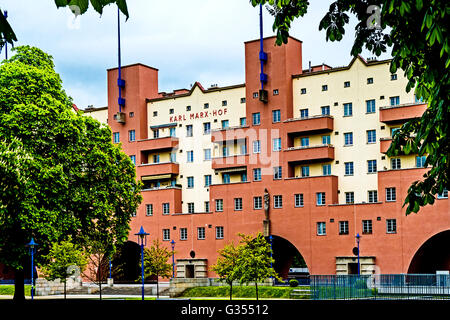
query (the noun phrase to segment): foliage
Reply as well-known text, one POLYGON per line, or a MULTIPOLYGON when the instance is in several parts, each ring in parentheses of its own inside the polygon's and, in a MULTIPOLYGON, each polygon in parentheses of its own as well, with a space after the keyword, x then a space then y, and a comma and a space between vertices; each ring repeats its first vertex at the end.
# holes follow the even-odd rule
POLYGON ((298 280, 294 279, 290 279, 292 280, 289 280, 289 286, 292 287, 297 287, 299 284, 298 280))
MULTIPOLYGON (((421 156, 427 155, 426 164, 430 168, 420 181, 415 181, 409 188, 404 204, 407 205, 406 214, 419 211, 421 207, 434 203, 435 195, 446 189, 450 189, 449 180, 450 167, 449 158, 450 151, 448 134, 449 130, 449 89, 450 44, 448 34, 448 23, 450 11, 450 3, 445 0, 373 0, 369 1, 357 0, 336 0, 330 5, 329 10, 319 23, 319 30, 326 30, 326 39, 332 41, 340 41, 345 33, 345 25, 349 23, 349 13, 357 17, 358 23, 355 28, 355 40, 350 53, 354 56, 359 55, 364 47, 379 57, 390 46, 392 58, 390 70, 393 74, 399 69, 403 70, 408 80, 406 91, 415 90, 415 95, 427 103, 428 107, 422 117, 405 123, 396 134, 388 151, 388 156, 395 156, 403 150, 406 154, 417 153, 421 156)), ((294 19, 304 15, 309 3, 305 0, 251 0, 253 6, 268 3, 274 7, 270 11, 275 17, 273 29, 277 31, 277 44, 287 43, 290 24, 294 19)))
MULTIPOLYGON (((196 287, 188 288, 179 295, 182 297, 229 297, 230 293, 230 286, 209 286, 207 287, 196 287)), ((265 286, 259 286, 259 297, 271 299, 276 298, 287 299, 292 298, 291 294, 294 289, 300 289, 307 290, 310 288, 304 286, 295 288, 289 287, 265 286)), ((255 298, 255 288, 252 286, 236 286, 233 291, 233 298, 255 298)), ((306 295, 295 296, 298 298, 305 299, 309 299, 309 295, 305 294, 306 295)))
POLYGON ((87 241, 85 243, 85 249, 87 254, 88 260, 87 267, 83 273, 83 276, 93 283, 99 286, 99 297, 102 301, 102 283, 106 281, 107 275, 107 269, 109 262, 109 257, 112 255, 111 250, 111 246, 107 243, 105 243, 101 237, 92 237, 87 241))

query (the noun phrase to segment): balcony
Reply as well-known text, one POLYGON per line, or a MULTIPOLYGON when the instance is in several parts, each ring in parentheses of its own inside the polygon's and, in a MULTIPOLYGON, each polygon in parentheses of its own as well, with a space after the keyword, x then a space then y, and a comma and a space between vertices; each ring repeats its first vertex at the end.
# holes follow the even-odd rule
MULTIPOLYGON (((170 214, 177 213, 182 211, 182 190, 181 185, 177 185, 173 186, 166 186, 144 189, 140 191, 143 197, 143 203, 147 202, 163 204, 162 203, 170 203, 170 214)), ((154 207, 155 210, 160 210, 160 206, 154 207)))
POLYGON ((248 154, 243 154, 245 155, 236 155, 224 157, 216 157, 212 159, 212 169, 219 171, 223 171, 225 170, 229 171, 233 168, 232 172, 233 171, 245 170, 247 166, 248 160, 248 154))
POLYGON ((393 106, 380 107, 380 122, 388 124, 393 124, 405 122, 412 119, 416 118, 420 118, 426 109, 428 104, 420 103, 421 104, 415 103, 410 103, 408 104, 404 104, 393 106))
POLYGON ((168 150, 173 149, 178 147, 179 142, 178 138, 174 137, 164 137, 162 138, 155 138, 151 139, 139 140, 137 141, 138 149, 143 152, 150 151, 164 150, 168 150))
POLYGON ((326 115, 321 115, 317 116, 302 118, 297 118, 289 119, 284 121, 284 127, 288 135, 293 135, 314 134, 321 133, 330 132, 334 130, 334 120, 332 116, 326 115))
POLYGON ((137 176, 140 179, 145 177, 148 180, 160 179, 169 178, 175 175, 179 175, 179 164, 174 162, 167 162, 163 163, 144 164, 136 166, 136 170, 137 176))
POLYGON ((227 141, 231 141, 244 140, 247 138, 247 130, 248 126, 235 126, 237 127, 232 127, 221 129, 212 130, 211 133, 211 141, 214 143, 222 143, 227 141))
POLYGON ((320 162, 324 162, 334 160, 334 146, 330 145, 317 145, 319 146, 298 147, 294 147, 284 150, 284 157, 286 162, 293 164, 320 162))

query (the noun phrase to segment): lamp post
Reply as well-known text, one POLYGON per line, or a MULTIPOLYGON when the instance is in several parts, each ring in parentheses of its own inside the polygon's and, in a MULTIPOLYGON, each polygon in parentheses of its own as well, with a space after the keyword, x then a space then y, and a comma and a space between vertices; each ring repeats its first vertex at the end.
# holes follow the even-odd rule
POLYGON ((170 243, 171 243, 172 251, 172 265, 173 269, 172 278, 176 277, 175 276, 175 268, 174 255, 175 241, 172 239, 170 243))
POLYGON ((33 236, 30 241, 26 246, 29 247, 29 251, 31 255, 31 300, 33 300, 34 294, 34 254, 36 249, 35 248, 38 244, 35 242, 33 236))
POLYGON ((136 234, 134 234, 138 236, 138 244, 140 245, 141 249, 141 267, 142 287, 142 300, 144 300, 144 246, 146 246, 146 238, 149 233, 144 232, 144 230, 142 226, 141 225, 140 231, 136 234))
MULTIPOLYGON (((8 59, 8 45, 6 41, 5 44, 5 59, 8 59)), ((8 12, 5 10, 3 14, 4 14, 5 21, 8 17, 8 12)))
POLYGON ((360 274, 360 254, 359 246, 361 235, 360 237, 359 232, 356 236, 357 248, 357 256, 358 272, 358 277, 360 274))

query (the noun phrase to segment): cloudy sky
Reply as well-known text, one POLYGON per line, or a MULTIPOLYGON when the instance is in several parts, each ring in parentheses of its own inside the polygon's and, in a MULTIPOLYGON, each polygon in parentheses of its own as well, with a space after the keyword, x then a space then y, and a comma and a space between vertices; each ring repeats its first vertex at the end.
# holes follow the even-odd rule
MULTIPOLYGON (((251 6, 248 0, 195 0, 185 1, 127 0, 130 16, 126 23, 123 14, 121 19, 122 55, 122 65, 130 64, 139 62, 159 69, 159 91, 170 91, 181 88, 190 88, 190 84, 199 81, 206 87, 215 84, 221 86, 244 83, 244 41, 259 38, 259 10, 251 6)), ((17 45, 31 45, 39 47, 54 57, 57 72, 61 74, 65 89, 79 107, 83 109, 89 105, 100 107, 107 105, 106 80, 106 69, 117 66, 117 7, 111 5, 105 9, 102 17, 91 8, 88 12, 76 19, 67 7, 57 10, 53 0, 1 0, 0 9, 8 11, 9 21, 16 33, 18 40, 17 45)), ((324 62, 334 67, 348 64, 351 59, 350 52, 354 35, 354 19, 346 30, 346 35, 342 41, 334 43, 325 41, 325 32, 317 30, 320 20, 328 9, 331 0, 310 1, 310 6, 306 16, 294 22, 291 32, 292 36, 303 41, 303 67, 307 68, 309 61, 314 65, 324 62)), ((264 36, 274 35, 272 28, 273 18, 264 9, 264 36)), ((0 57, 4 59, 4 51, 0 57)))

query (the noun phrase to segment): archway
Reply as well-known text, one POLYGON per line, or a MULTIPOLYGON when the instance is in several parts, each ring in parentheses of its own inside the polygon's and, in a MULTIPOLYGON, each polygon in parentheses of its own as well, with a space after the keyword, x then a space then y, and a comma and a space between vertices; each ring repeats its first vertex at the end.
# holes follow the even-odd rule
POLYGON ((141 275, 140 266, 141 250, 138 244, 131 241, 127 241, 118 249, 112 260, 112 268, 111 272, 115 283, 136 283, 141 275))
POLYGON ((433 236, 424 243, 417 251, 412 259, 408 269, 408 273, 415 274, 433 274, 440 270, 446 270, 450 271, 450 251, 449 247, 450 241, 450 230, 446 230, 433 236))
MULTIPOLYGON (((273 267, 278 274, 279 274, 281 278, 286 279, 293 277, 299 277, 308 274, 307 266, 303 257, 301 254, 293 244, 284 238, 277 236, 272 235, 272 245, 273 257, 275 261, 273 267), (289 272, 292 268, 296 269, 295 272, 289 272)), ((270 242, 268 238, 265 239, 270 242)))

